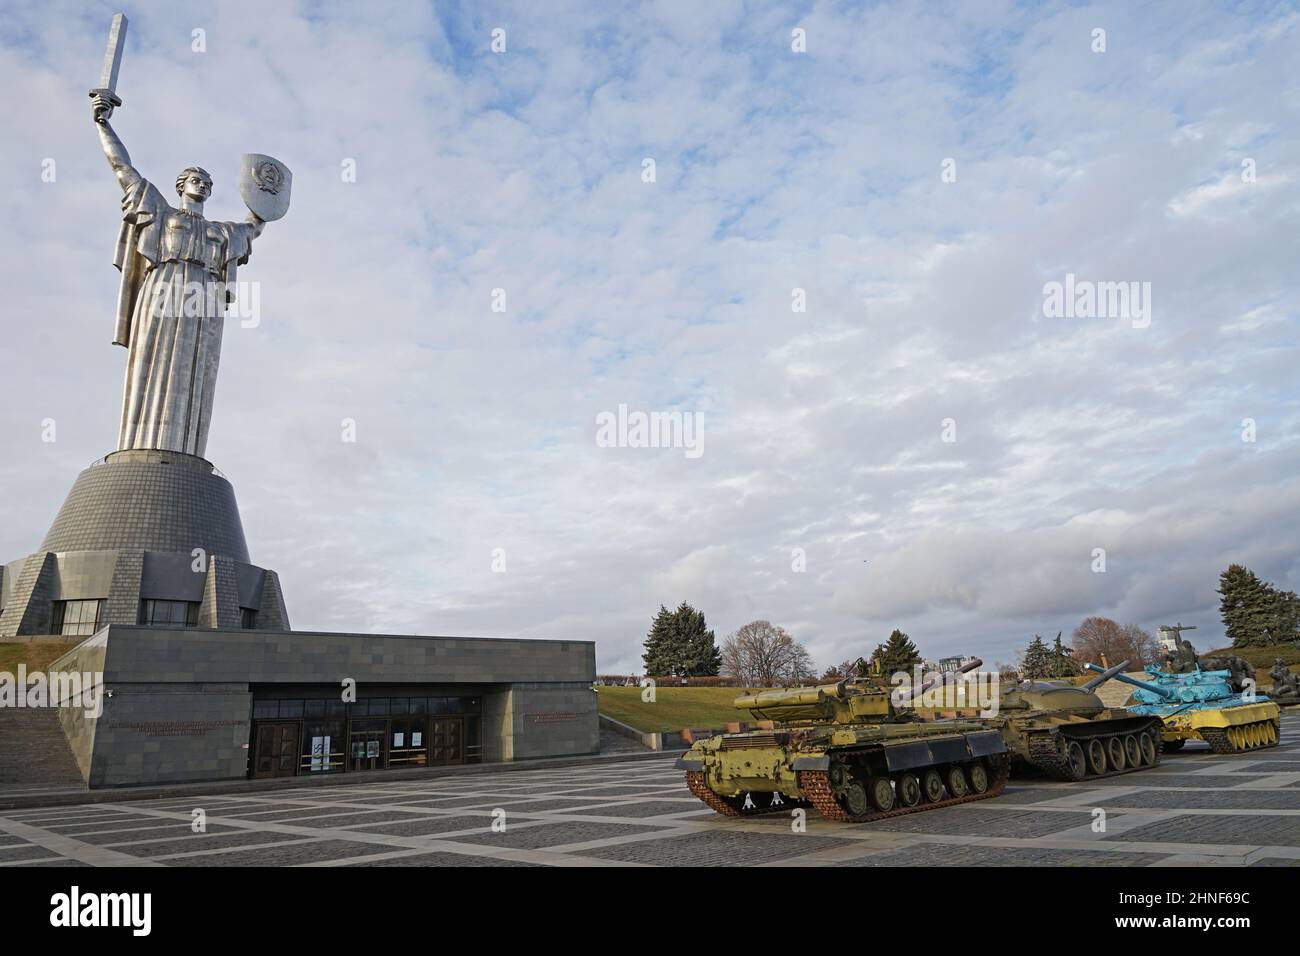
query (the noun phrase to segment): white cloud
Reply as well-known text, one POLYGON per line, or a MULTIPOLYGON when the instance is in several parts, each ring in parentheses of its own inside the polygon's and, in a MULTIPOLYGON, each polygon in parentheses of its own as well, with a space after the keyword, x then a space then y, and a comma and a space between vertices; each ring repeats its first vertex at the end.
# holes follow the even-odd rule
MULTIPOLYGON (((289 6, 236 2, 203 13, 163 7, 133 16, 116 123, 141 170, 161 183, 194 161, 215 173, 214 216, 242 217, 233 182, 239 152, 270 152, 294 168, 294 207, 260 239, 241 277, 262 282, 263 325, 228 329, 209 455, 235 483, 254 560, 279 570, 298 627, 596 639, 601 671, 632 670, 657 604, 697 599, 720 636, 755 616, 793 627, 828 663, 865 652, 894 626, 905 626, 927 654, 968 648, 991 660, 1099 611, 1153 625, 1169 614, 1215 635, 1214 577, 1232 559, 1293 587, 1297 429, 1294 238, 1299 100, 1259 94, 1288 88, 1297 18, 1205 10, 1169 29, 1169 13, 1114 3, 1090 9, 818 7, 804 18, 810 53, 789 53, 789 16, 778 6, 657 4, 652 8, 324 4, 308 19, 289 6), (1153 282, 1157 314, 1148 330, 1106 320, 1044 320, 1041 284, 1064 276, 1153 282), (704 413, 706 455, 595 447, 592 421, 616 405, 704 413), (1253 193, 1225 185, 1246 150, 1260 163, 1253 193), (1112 42, 1105 56, 1088 51, 1090 28, 1104 19, 1112 42), (1110 541, 1107 575, 1087 570, 1096 540, 1110 541), (511 53, 487 52, 490 28, 508 25, 511 53), (208 54, 188 52, 196 21, 208 29, 208 54), (358 444, 338 441, 341 418, 358 420, 358 444), (1259 443, 1241 443, 1239 422, 1257 418, 1259 443), (658 182, 640 181, 642 157, 657 159, 658 182), (808 312, 791 312, 791 288, 807 289, 808 312), (957 182, 939 181, 943 158, 957 158, 957 182), (808 572, 790 572, 793 547, 806 549, 808 572), (506 314, 489 310, 492 289, 508 291, 506 314), (339 180, 344 158, 357 160, 358 182, 339 180), (946 417, 957 420, 957 443, 939 440, 946 417), (491 572, 496 547, 507 552, 507 573, 491 572)), ((118 216, 116 186, 96 147, 85 92, 97 74, 107 19, 64 2, 8 7, 0 54, 6 93, 0 277, 7 298, 0 361, 0 560, 28 553, 39 541, 79 467, 111 449, 123 353, 106 345, 117 276, 110 263, 118 216), (58 444, 40 443, 42 418, 60 421, 58 444), (58 183, 40 183, 41 158, 58 159, 58 183)))

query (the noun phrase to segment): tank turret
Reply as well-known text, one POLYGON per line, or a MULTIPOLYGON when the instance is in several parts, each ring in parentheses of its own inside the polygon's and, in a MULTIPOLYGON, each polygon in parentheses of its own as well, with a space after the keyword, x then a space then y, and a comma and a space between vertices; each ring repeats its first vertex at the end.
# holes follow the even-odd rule
MULTIPOLYGON (((1224 700, 1234 696, 1229 671, 1202 671, 1198 669, 1189 673, 1170 674, 1147 668, 1154 680, 1144 681, 1125 674, 1114 675, 1117 680, 1138 688, 1133 697, 1139 702, 1147 704, 1160 704, 1172 702, 1182 702, 1186 703, 1224 700)), ((1089 670, 1100 671, 1100 667, 1094 664, 1087 664, 1089 670)))
MULTIPOLYGON (((867 680, 846 678, 836 683, 810 687, 771 690, 737 697, 732 704, 738 709, 747 710, 757 719, 784 723, 817 722, 848 724, 872 719, 883 720, 896 719, 901 708, 938 682, 938 678, 928 680, 914 689, 884 687, 867 680)), ((983 660, 976 658, 957 670, 958 674, 970 672, 982 666, 983 660)))
MULTIPOLYGON (((1181 672, 1162 671, 1157 664, 1145 668, 1146 680, 1119 673, 1115 678, 1136 688, 1126 709, 1131 713, 1158 717, 1161 721, 1164 750, 1178 750, 1189 740, 1203 740, 1217 753, 1230 753, 1274 746, 1280 738, 1280 708, 1267 697, 1254 693, 1249 683, 1247 692, 1239 692, 1236 687, 1248 680, 1231 669, 1202 670, 1198 663, 1181 672)), ((1089 670, 1100 671, 1098 665, 1088 664, 1089 670)))

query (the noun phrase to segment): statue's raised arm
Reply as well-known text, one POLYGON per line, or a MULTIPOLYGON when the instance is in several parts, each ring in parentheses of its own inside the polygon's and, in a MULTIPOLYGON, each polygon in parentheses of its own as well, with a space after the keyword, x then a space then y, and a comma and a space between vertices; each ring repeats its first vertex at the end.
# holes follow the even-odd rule
POLYGON ((138 171, 133 167, 128 151, 120 138, 108 122, 116 105, 103 90, 92 91, 92 115, 96 124, 104 154, 124 191, 129 189, 142 178, 138 171))

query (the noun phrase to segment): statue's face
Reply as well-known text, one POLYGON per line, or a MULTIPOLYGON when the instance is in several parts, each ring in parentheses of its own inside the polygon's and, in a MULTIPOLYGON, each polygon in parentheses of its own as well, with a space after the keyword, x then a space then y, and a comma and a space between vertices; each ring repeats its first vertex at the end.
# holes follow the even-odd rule
POLYGON ((204 202, 212 194, 212 180, 192 170, 186 178, 182 194, 198 202, 204 202))

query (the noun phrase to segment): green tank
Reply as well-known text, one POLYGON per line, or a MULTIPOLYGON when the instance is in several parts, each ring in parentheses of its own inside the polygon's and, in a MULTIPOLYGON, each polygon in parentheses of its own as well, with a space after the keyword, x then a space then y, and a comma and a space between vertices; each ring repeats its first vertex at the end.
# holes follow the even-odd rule
POLYGON ((1000 730, 1011 756, 1013 767, 1032 767, 1058 780, 1075 781, 1130 772, 1157 765, 1162 750, 1162 723, 1159 717, 1136 715, 1123 708, 1109 709, 1095 693, 1097 688, 1125 670, 1130 662, 1124 661, 1082 685, 1054 682, 1029 681, 1001 686, 997 716, 982 719, 1000 730))
MULTIPOLYGON (((1007 749, 1002 733, 981 720, 921 720, 904 704, 895 706, 888 688, 848 678, 835 684, 738 696, 734 706, 773 724, 772 729, 716 736, 696 743, 676 762, 693 794, 718 813, 733 816, 789 811, 792 807, 811 807, 830 820, 862 822, 997 796, 1006 785, 1009 770, 1007 749)), ((977 659, 962 670, 981 666, 977 659)))

